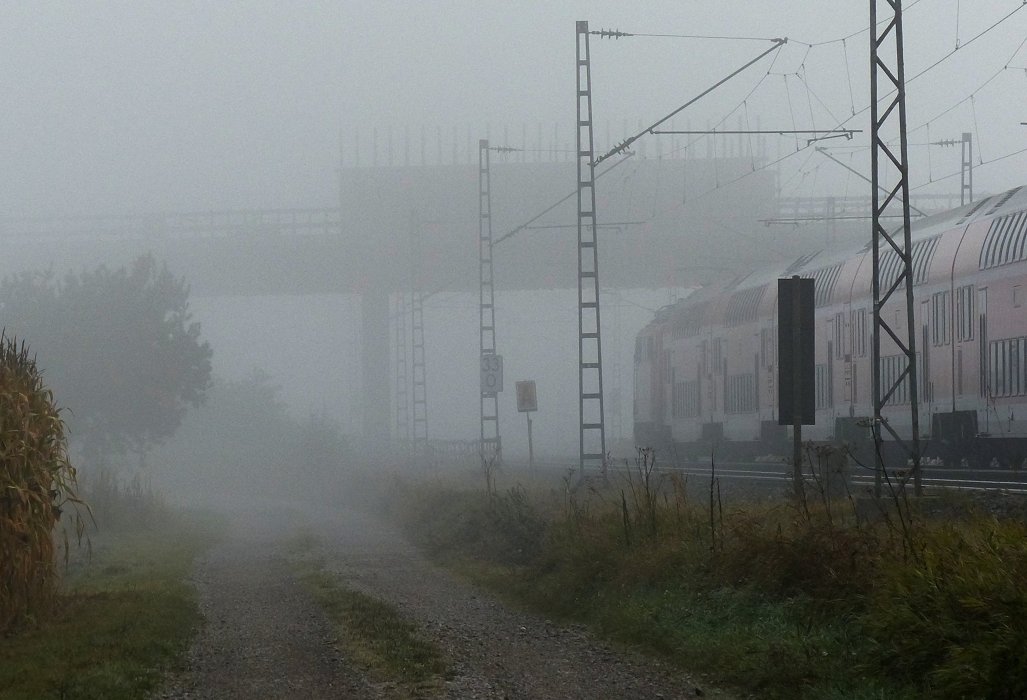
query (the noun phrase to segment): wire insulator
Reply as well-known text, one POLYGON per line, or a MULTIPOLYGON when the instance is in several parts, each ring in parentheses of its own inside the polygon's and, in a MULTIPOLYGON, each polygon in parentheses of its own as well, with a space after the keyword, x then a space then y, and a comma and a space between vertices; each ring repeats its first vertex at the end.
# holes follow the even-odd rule
POLYGON ((622 37, 629 37, 634 36, 634 34, 618 31, 620 30, 613 30, 601 29, 598 31, 590 31, 589 33, 600 37, 601 38, 611 38, 618 39, 622 37))

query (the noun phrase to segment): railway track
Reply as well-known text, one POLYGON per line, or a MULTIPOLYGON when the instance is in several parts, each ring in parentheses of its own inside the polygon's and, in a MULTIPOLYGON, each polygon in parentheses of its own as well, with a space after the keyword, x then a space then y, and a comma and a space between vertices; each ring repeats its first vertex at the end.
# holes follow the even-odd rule
MULTIPOLYGON (((922 483, 926 489, 938 489, 984 491, 998 491, 1027 495, 1027 473, 1009 469, 975 469, 931 466, 924 468, 922 483)), ((765 482, 769 484, 791 484, 790 465, 766 461, 746 462, 717 462, 715 476, 723 481, 728 480, 765 482)), ((675 466, 658 463, 657 470, 663 472, 677 472, 685 475, 708 478, 710 474, 710 463, 686 462, 675 466)), ((535 463, 535 470, 551 472, 572 472, 578 469, 577 463, 569 461, 552 461, 535 463)), ((871 470, 855 467, 850 471, 850 484, 860 487, 874 485, 874 475, 871 470)), ((529 470, 527 462, 507 462, 505 466, 512 470, 529 470)), ((612 473, 625 472, 622 461, 611 468, 612 473)))

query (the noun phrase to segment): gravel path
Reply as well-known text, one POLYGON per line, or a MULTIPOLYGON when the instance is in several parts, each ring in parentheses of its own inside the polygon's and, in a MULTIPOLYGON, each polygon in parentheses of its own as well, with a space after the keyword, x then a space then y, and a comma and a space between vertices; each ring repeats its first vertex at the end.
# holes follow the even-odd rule
POLYGON ((157 697, 166 700, 193 698, 241 699, 282 698, 403 698, 405 691, 390 684, 375 684, 346 662, 334 646, 330 624, 322 612, 292 577, 283 541, 305 527, 322 541, 317 554, 345 585, 390 602, 405 615, 419 623, 427 636, 445 652, 455 673, 436 697, 463 699, 586 699, 728 697, 653 660, 606 645, 580 627, 555 625, 538 616, 513 609, 426 561, 393 527, 362 513, 334 512, 315 523, 294 513, 262 514, 259 528, 251 521, 236 525, 228 538, 199 562, 194 579, 207 623, 190 651, 188 670, 173 677, 157 697))
POLYGON ((261 518, 236 518, 226 538, 199 561, 192 581, 198 592, 205 624, 188 653, 188 669, 170 679, 167 687, 155 697, 167 700, 192 699, 221 700, 370 698, 377 697, 365 679, 345 664, 334 647, 330 622, 293 577, 282 551, 282 540, 267 526, 273 521, 263 514, 261 518))

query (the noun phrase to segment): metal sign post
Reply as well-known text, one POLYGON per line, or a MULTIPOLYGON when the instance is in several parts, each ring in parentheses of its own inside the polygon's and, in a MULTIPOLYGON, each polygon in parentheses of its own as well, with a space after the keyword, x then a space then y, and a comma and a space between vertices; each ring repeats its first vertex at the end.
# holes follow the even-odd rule
POLYGON ((517 410, 526 414, 527 422, 529 457, 529 468, 534 471, 534 461, 531 412, 537 411, 537 402, 536 385, 534 380, 528 380, 524 381, 517 381, 515 384, 517 403, 517 410))
POLYGON ((778 279, 778 387, 779 425, 793 425, 793 488, 797 499, 801 499, 803 494, 801 426, 805 424, 815 424, 814 310, 815 306, 814 280, 794 276, 789 279, 778 279))

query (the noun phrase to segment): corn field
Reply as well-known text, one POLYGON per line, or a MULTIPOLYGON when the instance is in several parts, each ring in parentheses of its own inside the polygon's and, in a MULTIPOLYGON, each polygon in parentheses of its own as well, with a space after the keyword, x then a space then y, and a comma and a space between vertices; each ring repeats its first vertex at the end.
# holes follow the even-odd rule
MULTIPOLYGON (((68 460, 64 425, 52 393, 43 383, 40 373, 24 342, 20 345, 0 332, 0 634, 28 620, 41 618, 52 607, 57 585, 55 529, 65 506, 81 504, 75 493, 75 471, 68 460)), ((76 533, 81 537, 83 524, 76 507, 73 520, 76 533)), ((68 536, 65 528, 62 546, 67 557, 68 536)))

